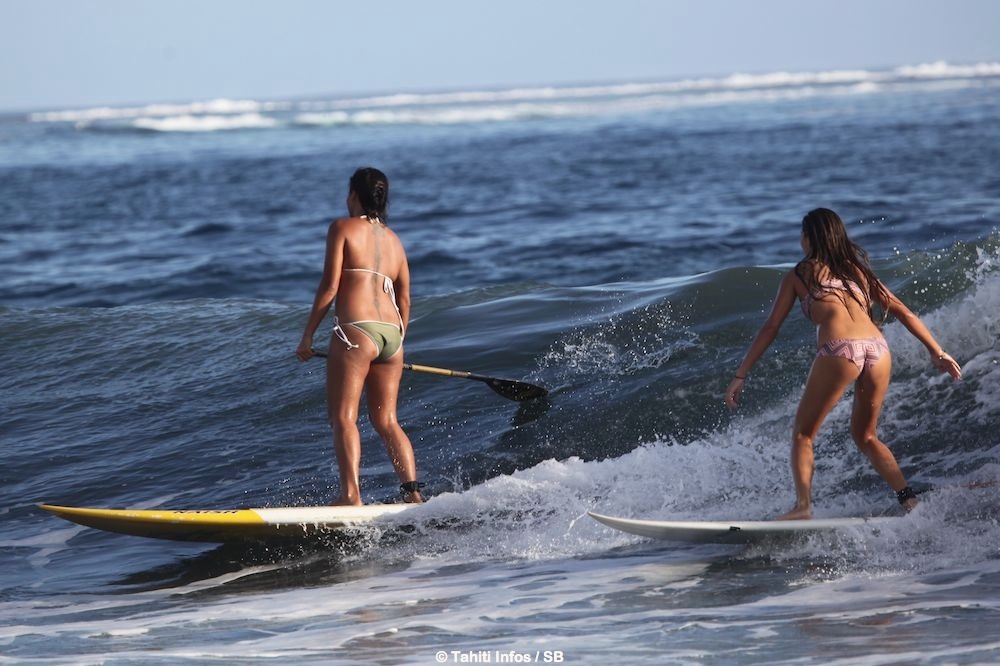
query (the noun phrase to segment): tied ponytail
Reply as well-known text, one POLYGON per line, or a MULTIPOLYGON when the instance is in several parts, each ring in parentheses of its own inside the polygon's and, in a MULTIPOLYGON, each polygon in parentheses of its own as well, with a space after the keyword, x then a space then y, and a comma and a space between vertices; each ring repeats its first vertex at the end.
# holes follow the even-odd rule
POLYGON ((356 194, 366 216, 370 219, 381 221, 384 225, 387 221, 387 212, 389 201, 389 182, 385 174, 379 170, 371 167, 364 167, 357 170, 350 179, 350 190, 356 194))

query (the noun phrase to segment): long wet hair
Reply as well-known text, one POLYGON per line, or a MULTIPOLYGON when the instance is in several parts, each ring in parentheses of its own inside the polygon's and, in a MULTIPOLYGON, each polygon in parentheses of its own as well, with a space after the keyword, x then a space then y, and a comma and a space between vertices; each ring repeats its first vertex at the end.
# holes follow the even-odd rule
POLYGON ((878 304, 882 312, 881 321, 885 320, 888 312, 889 296, 886 290, 871 268, 867 252, 849 238, 842 220, 833 210, 818 207, 806 214, 802 221, 802 232, 808 243, 807 255, 795 268, 796 275, 801 279, 810 293, 821 292, 815 264, 821 264, 829 271, 830 277, 859 285, 868 298, 864 300, 851 289, 836 292, 845 304, 848 297, 852 298, 868 312, 871 319, 877 323, 872 306, 878 304))
POLYGON ((366 216, 370 219, 381 221, 383 225, 387 223, 387 211, 389 203, 389 182, 387 176, 380 170, 370 167, 364 167, 356 170, 350 180, 349 187, 357 196, 366 216))

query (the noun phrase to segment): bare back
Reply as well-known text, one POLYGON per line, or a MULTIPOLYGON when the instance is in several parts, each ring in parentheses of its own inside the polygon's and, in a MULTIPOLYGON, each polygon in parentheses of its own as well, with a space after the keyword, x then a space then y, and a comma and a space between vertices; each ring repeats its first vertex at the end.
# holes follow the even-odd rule
MULTIPOLYGON (((854 284, 835 281, 839 285, 834 288, 826 287, 817 292, 809 293, 807 285, 796 275, 794 281, 796 294, 800 298, 805 315, 817 325, 817 344, 822 345, 831 340, 866 338, 881 335, 878 327, 871 319, 868 309, 856 300, 849 292, 856 287, 861 293, 861 302, 868 303, 867 286, 860 277, 854 284)), ((831 277, 825 266, 812 263, 805 268, 815 271, 816 283, 820 285, 830 285, 831 277)))
POLYGON ((395 324, 408 319, 409 301, 409 272, 404 248, 397 235, 384 224, 361 217, 339 219, 332 224, 328 252, 332 257, 334 278, 337 284, 336 315, 344 321, 382 321, 395 324), (398 315, 392 294, 384 290, 384 281, 387 276, 392 282, 400 310, 398 315))

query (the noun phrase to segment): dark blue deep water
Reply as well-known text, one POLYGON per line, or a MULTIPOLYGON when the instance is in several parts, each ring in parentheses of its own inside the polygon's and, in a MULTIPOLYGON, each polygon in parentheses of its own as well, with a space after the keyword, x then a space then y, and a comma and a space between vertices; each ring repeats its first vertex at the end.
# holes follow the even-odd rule
MULTIPOLYGON (((567 664, 997 663, 1000 614, 1000 486, 963 490, 961 484, 1000 477, 1000 67, 988 63, 585 87, 272 101, 234 100, 0 115, 0 663, 455 663, 478 653, 536 658, 561 652, 567 664), (414 312, 405 350, 409 361, 520 379, 549 387, 549 400, 515 404, 472 381, 406 374, 399 409, 432 497, 413 533, 366 530, 347 543, 309 543, 290 549, 182 544, 103 533, 60 521, 35 507, 40 501, 79 506, 201 508, 324 504, 337 495, 320 362, 300 363, 293 356, 320 273, 326 225, 344 213, 347 179, 364 164, 383 168, 393 181, 390 220, 409 250, 414 312), (767 518, 792 504, 787 437, 813 349, 809 324, 793 312, 774 347, 756 368, 739 413, 726 412, 721 393, 768 308, 781 274, 800 258, 798 222, 817 205, 837 209, 887 284, 913 308, 966 370, 958 384, 934 373, 921 346, 895 321, 885 326, 895 365, 881 430, 915 487, 940 487, 895 529, 746 548, 657 543, 610 531, 586 517, 586 510, 649 518, 767 518)), ((815 500, 820 517, 892 513, 895 498, 849 441, 847 399, 825 424, 817 450, 815 500)), ((363 493, 369 503, 392 499, 398 481, 364 419, 363 493)))

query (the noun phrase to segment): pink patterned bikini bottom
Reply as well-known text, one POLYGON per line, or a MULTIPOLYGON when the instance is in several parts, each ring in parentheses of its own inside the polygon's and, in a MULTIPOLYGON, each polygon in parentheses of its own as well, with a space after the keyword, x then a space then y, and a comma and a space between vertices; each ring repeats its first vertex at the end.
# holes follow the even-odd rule
POLYGON ((841 357, 852 361, 862 371, 878 362, 882 357, 889 354, 889 348, 884 338, 879 336, 870 338, 854 339, 837 339, 828 341, 820 347, 817 353, 817 357, 841 357))

